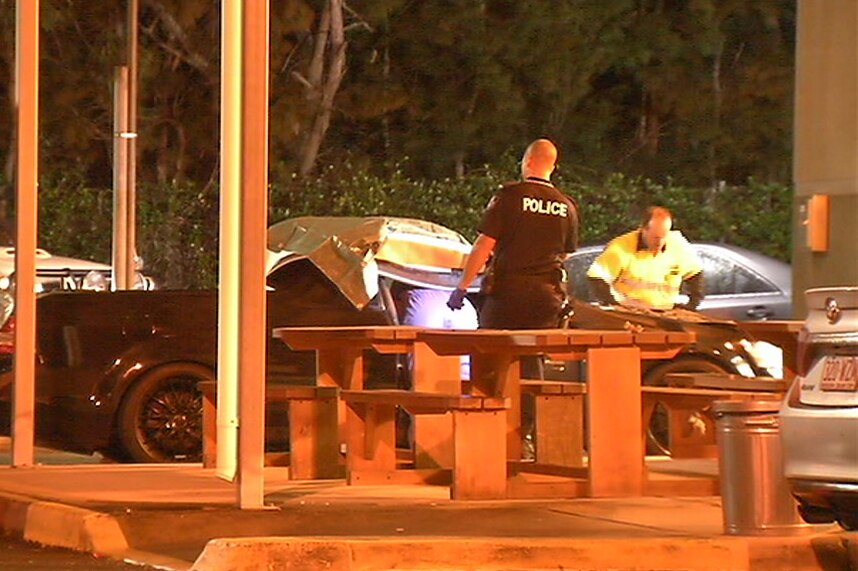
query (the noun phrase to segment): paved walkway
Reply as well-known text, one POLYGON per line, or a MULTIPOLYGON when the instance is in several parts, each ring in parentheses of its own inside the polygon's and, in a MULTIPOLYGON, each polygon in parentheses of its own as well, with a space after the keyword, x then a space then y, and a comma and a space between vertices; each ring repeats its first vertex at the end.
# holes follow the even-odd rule
POLYGON ((0 467, 0 515, 5 530, 45 544, 74 548, 182 571, 275 570, 381 571, 386 569, 512 571, 559 569, 666 570, 837 571, 858 570, 858 534, 848 534, 832 526, 795 526, 768 537, 724 536, 720 503, 718 497, 545 500, 478 502, 452 502, 446 486, 346 486, 340 481, 291 482, 286 468, 265 468, 265 497, 269 510, 237 510, 235 485, 196 465, 144 465, 80 464, 20 468, 0 467))

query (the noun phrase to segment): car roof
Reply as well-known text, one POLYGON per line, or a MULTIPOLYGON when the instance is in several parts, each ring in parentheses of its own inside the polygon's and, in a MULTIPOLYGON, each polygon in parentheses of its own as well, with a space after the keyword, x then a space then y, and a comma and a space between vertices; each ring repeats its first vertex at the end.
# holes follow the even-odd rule
MULTIPOLYGON (((108 271, 112 268, 110 265, 94 261, 54 255, 38 247, 35 253, 35 258, 37 273, 68 270, 87 271, 95 270, 108 271)), ((14 270, 15 247, 11 246, 0 246, 0 264, 10 264, 11 266, 9 273, 14 270)))
POLYGON ((731 251, 734 257, 744 261, 746 265, 752 268, 773 282, 783 291, 788 293, 792 291, 792 269, 790 265, 782 261, 767 255, 731 244, 707 242, 696 242, 691 245, 698 249, 718 249, 731 251))

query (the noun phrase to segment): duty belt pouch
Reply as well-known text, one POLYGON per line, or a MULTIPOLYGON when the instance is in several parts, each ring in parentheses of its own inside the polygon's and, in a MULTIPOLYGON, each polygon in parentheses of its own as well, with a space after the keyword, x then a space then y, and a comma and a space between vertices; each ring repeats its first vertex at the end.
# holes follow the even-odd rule
POLYGON ((483 275, 480 288, 480 293, 483 295, 490 295, 494 292, 496 277, 494 261, 494 257, 487 265, 486 271, 483 275))
POLYGON ((574 306, 572 302, 569 285, 567 271, 563 265, 558 270, 560 276, 560 280, 558 287, 563 298, 559 313, 558 328, 568 328, 571 320, 574 314, 574 306))

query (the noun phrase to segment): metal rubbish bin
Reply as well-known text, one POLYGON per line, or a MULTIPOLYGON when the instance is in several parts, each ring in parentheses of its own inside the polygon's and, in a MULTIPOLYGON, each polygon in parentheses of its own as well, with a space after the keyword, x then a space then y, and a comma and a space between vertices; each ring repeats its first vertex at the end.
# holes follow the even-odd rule
POLYGON ((745 401, 715 401, 712 408, 716 423, 716 434, 719 457, 719 471, 724 533, 731 535, 786 535, 804 532, 810 527, 801 520, 783 472, 781 444, 779 434, 778 401, 749 400, 745 401))

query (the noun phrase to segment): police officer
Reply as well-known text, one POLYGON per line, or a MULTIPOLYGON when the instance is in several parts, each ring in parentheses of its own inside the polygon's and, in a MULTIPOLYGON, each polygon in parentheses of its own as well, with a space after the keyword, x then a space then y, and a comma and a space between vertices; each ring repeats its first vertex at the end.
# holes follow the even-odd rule
POLYGON ((577 248, 578 232, 578 212, 574 201, 554 187, 549 178, 556 167, 557 149, 548 139, 539 139, 532 142, 525 151, 521 162, 522 181, 504 185, 492 199, 484 212, 479 228, 479 234, 468 257, 457 289, 452 292, 447 304, 454 309, 462 307, 467 287, 491 257, 483 289, 486 296, 479 314, 481 328, 516 329, 558 327, 566 301, 566 287, 563 260, 577 248))
POLYGON ((676 308, 695 310, 705 294, 704 281, 701 261, 681 232, 672 230, 672 216, 668 208, 652 206, 645 210, 639 228, 615 238, 593 262, 587 273, 591 291, 600 302, 641 308, 666 310, 676 308), (689 297, 688 303, 675 305, 681 288, 685 289, 689 297))

